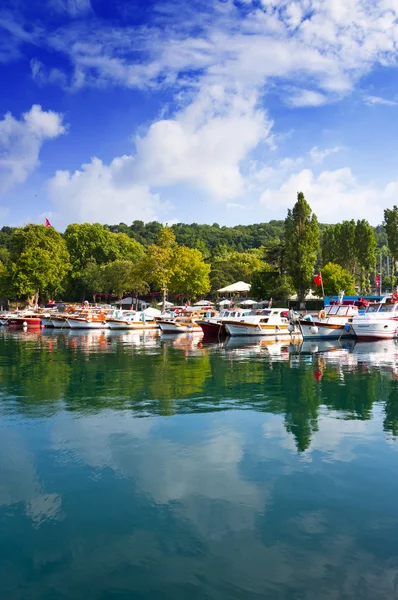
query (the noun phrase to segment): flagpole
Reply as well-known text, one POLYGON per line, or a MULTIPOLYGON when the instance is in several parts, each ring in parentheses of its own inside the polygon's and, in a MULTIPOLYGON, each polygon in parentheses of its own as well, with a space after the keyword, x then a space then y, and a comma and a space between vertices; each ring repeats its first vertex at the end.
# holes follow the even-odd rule
POLYGON ((323 299, 325 298, 324 289, 323 280, 321 271, 319 272, 321 276, 321 281, 322 289, 323 299))

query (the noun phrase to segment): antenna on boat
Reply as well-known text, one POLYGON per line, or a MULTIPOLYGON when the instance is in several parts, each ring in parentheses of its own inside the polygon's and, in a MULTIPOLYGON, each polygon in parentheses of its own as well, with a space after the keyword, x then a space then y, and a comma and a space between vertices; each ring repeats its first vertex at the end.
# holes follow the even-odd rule
POLYGON ((344 290, 340 290, 339 294, 338 295, 338 303, 341 304, 343 303, 344 294, 344 290))

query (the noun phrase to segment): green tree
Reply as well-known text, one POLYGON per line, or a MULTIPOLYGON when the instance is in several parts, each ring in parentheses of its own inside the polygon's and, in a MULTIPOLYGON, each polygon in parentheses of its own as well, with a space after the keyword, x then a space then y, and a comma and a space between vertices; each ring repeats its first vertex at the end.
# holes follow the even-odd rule
POLYGON ((392 256, 392 267, 391 271, 392 285, 393 287, 395 283, 395 261, 398 260, 398 207, 394 205, 393 209, 386 209, 384 212, 384 224, 387 236, 388 242, 388 246, 392 256))
POLYGON ((141 275, 142 279, 151 283, 163 291, 163 308, 165 308, 166 295, 170 285, 175 266, 175 257, 178 245, 175 240, 175 236, 171 229, 167 227, 163 227, 159 232, 157 238, 157 243, 149 246, 146 255, 141 264, 141 275))
POLYGON ((36 303, 40 293, 52 296, 61 290, 65 278, 71 268, 68 252, 65 241, 59 233, 52 227, 31 224, 23 228, 17 229, 13 232, 10 247, 10 262, 8 270, 8 290, 11 297, 18 298, 27 297, 31 303, 36 303))
POLYGON ((113 293, 121 300, 124 294, 135 291, 139 293, 145 291, 149 286, 140 277, 137 273, 136 265, 131 261, 119 259, 107 264, 103 268, 103 288, 113 293))
POLYGON ((280 274, 278 270, 270 266, 267 271, 265 266, 264 269, 260 271, 256 271, 253 275, 251 281, 251 296, 258 300, 270 299, 271 298, 276 301, 282 301, 286 302, 293 292, 293 289, 291 281, 288 276, 280 274))
POLYGON ((304 301, 306 295, 311 287, 315 265, 320 247, 318 222, 317 218, 313 213, 302 192, 298 192, 297 201, 292 210, 289 209, 287 217, 285 221, 285 247, 287 274, 290 276, 300 302, 304 301))
MULTIPOLYGON (((340 291, 344 291, 346 295, 352 295, 356 294, 354 277, 340 265, 329 262, 322 269, 322 276, 324 289, 326 296, 338 295, 340 291)), ((319 293, 319 287, 315 290, 319 293)))
POLYGON ((332 225, 328 225, 322 233, 321 240, 321 250, 322 264, 325 264, 329 262, 336 262, 336 245, 335 232, 336 226, 332 225))
POLYGON ((184 246, 180 246, 176 251, 174 259, 175 263, 169 286, 171 291, 175 293, 181 293, 185 298, 190 300, 199 296, 206 294, 210 289, 210 281, 209 277, 210 269, 210 265, 205 263, 202 254, 199 250, 184 246))
POLYGON ((241 281, 250 282, 253 273, 263 268, 263 262, 262 258, 263 254, 262 250, 255 250, 244 252, 230 251, 224 247, 215 255, 211 261, 211 288, 215 291, 237 281, 241 281))
POLYGON ((335 227, 334 235, 335 239, 335 260, 330 260, 326 262, 334 262, 339 264, 353 275, 355 274, 357 257, 356 232, 357 227, 355 221, 351 220, 352 221, 343 221, 342 223, 338 223, 335 227))
POLYGON ((361 293, 369 293, 370 289, 370 271, 374 269, 376 258, 376 253, 375 253, 377 245, 374 230, 365 219, 357 221, 355 236, 356 253, 358 262, 360 269, 360 283, 361 293))
POLYGON ((90 259, 82 270, 81 273, 81 281, 84 287, 83 297, 85 298, 86 294, 90 294, 92 297, 95 304, 96 301, 96 294, 102 292, 104 289, 104 269, 103 265, 98 265, 94 259, 90 259))

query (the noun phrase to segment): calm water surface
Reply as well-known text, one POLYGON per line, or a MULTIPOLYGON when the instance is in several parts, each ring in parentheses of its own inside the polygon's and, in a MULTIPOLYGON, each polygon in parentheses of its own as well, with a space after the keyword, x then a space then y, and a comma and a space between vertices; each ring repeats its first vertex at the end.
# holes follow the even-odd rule
POLYGON ((198 337, 162 337, 130 333, 0 333, 0 597, 9 600, 106 600, 126 598, 137 600, 241 600, 264 599, 289 600, 392 599, 398 597, 398 347, 394 341, 369 344, 305 344, 298 348, 243 340, 197 347, 198 337))

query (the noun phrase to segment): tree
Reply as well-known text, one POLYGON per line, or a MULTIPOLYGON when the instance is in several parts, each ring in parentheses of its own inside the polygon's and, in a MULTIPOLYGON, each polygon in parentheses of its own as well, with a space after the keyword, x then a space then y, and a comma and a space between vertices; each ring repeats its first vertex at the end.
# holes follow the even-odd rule
POLYGON ((175 257, 175 264, 170 281, 170 290, 175 293, 180 293, 189 300, 205 294, 210 291, 210 281, 209 277, 210 269, 210 265, 205 263, 202 254, 199 250, 189 248, 185 246, 181 246, 176 250, 175 257))
POLYGON ((374 268, 376 260, 376 247, 377 245, 373 228, 369 224, 365 219, 357 221, 355 236, 356 253, 358 262, 361 270, 360 279, 360 286, 362 294, 370 291, 370 284, 369 273, 374 268))
POLYGON ((149 245, 145 260, 143 260, 141 273, 144 280, 152 283, 163 291, 163 310, 165 306, 167 290, 169 288, 175 265, 175 257, 177 246, 174 234, 169 227, 164 227, 159 232, 157 239, 157 244, 149 245))
POLYGON ((325 264, 329 262, 336 262, 336 238, 335 234, 336 226, 332 225, 328 225, 324 230, 322 234, 321 241, 321 248, 322 264, 325 264))
MULTIPOLYGON (((354 277, 340 265, 329 262, 322 269, 322 277, 325 294, 328 296, 338 295, 340 291, 344 291, 346 295, 352 295, 356 294, 354 277)), ((315 290, 319 292, 319 287, 315 290)))
POLYGON ((86 266, 82 269, 81 274, 81 281, 84 287, 84 299, 87 292, 89 294, 92 296, 94 303, 96 302, 96 294, 103 291, 104 287, 104 270, 103 266, 96 263, 94 259, 90 259, 86 266))
POLYGON ((384 224, 387 236, 388 242, 388 246, 392 256, 392 283, 393 287, 395 282, 394 283, 395 262, 398 258, 398 207, 394 205, 393 209, 386 209, 384 212, 384 224))
POLYGON ((10 263, 8 269, 8 289, 11 296, 17 298, 28 297, 31 303, 37 303, 39 293, 51 295, 55 294, 61 290, 65 278, 71 268, 68 252, 65 241, 59 233, 52 227, 32 224, 14 231, 12 235, 10 247, 10 263))
POLYGON ((330 259, 326 262, 334 262, 339 264, 353 275, 355 274, 357 256, 356 233, 356 224, 354 220, 349 221, 343 221, 342 223, 338 223, 335 227, 334 235, 335 239, 335 260, 330 259))
POLYGON ((291 278, 300 302, 304 301, 306 295, 311 287, 315 265, 320 247, 319 236, 319 230, 317 217, 313 213, 302 192, 298 192, 297 201, 292 210, 289 209, 287 217, 285 221, 285 244, 286 266, 287 273, 291 278))
POLYGON ((243 281, 248 282, 251 280, 253 273, 263 268, 262 254, 262 250, 255 250, 244 252, 231 251, 224 247, 213 258, 211 262, 211 286, 214 291, 238 281, 243 281))
POLYGON ((253 275, 251 281, 251 295, 258 300, 271 299, 278 301, 287 301, 293 292, 291 280, 285 275, 281 275, 278 270, 270 266, 268 271, 266 267, 261 271, 256 271, 253 275))
POLYGON ((132 261, 124 260, 116 260, 103 266, 103 284, 104 288, 113 293, 121 300, 125 293, 131 293, 134 291, 141 292, 146 290, 148 286, 137 274, 136 266, 132 261))

